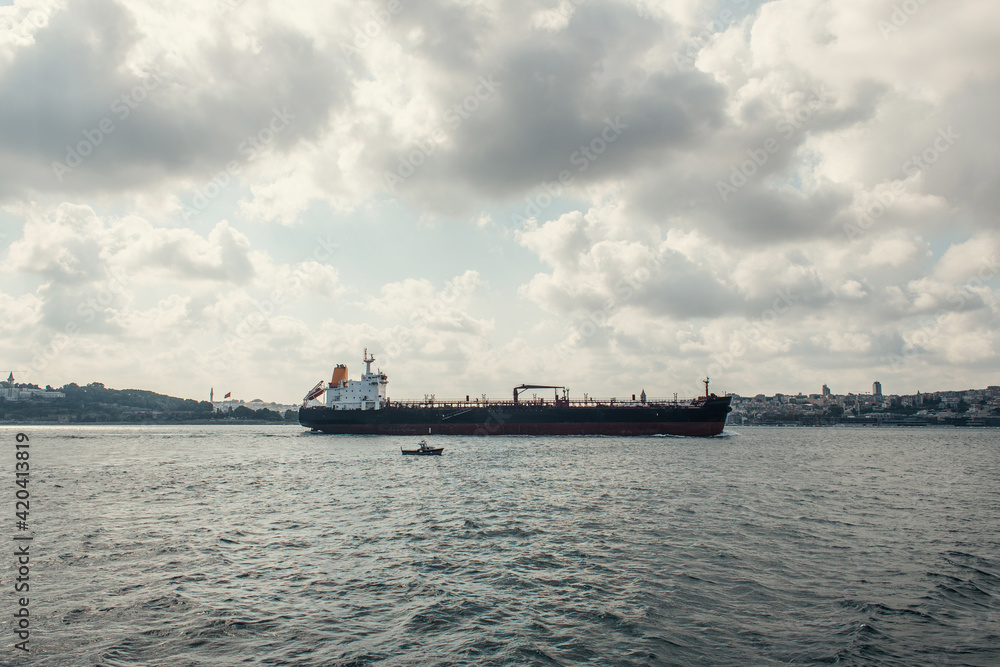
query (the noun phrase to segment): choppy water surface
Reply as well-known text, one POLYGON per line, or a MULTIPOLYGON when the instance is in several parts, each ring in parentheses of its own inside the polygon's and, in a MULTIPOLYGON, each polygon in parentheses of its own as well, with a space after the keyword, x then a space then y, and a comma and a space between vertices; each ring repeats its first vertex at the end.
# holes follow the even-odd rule
MULTIPOLYGON (((30 659, 17 654, 8 612, 4 622, 4 664, 71 665, 668 664, 923 664, 994 665, 1000 661, 1000 438, 996 430, 778 429, 736 427, 720 438, 429 438, 446 449, 442 457, 401 457, 412 438, 310 435, 296 426, 68 427, 0 428, 12 472, 14 432, 31 436, 32 628, 30 659)), ((13 611, 12 558, 5 558, 0 604, 13 611)), ((1 539, 13 544, 13 495, 8 496, 11 529, 1 539)))

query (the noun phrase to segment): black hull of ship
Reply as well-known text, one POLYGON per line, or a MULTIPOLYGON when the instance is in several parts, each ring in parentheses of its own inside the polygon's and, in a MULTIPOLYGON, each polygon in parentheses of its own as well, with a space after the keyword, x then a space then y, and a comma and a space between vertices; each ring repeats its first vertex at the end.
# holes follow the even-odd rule
POLYGON ((730 409, 730 397, 713 397, 688 405, 680 404, 560 407, 525 404, 492 405, 487 407, 401 407, 391 406, 376 410, 334 410, 325 406, 300 408, 299 421, 305 427, 327 433, 342 434, 415 435, 614 435, 618 436, 669 435, 706 437, 719 435, 723 430, 730 409))

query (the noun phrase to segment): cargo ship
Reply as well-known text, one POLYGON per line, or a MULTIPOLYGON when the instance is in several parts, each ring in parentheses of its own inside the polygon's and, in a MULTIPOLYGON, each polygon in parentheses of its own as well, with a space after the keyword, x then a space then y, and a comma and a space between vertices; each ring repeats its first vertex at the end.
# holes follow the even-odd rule
POLYGON ((307 393, 299 410, 299 424, 315 431, 338 434, 442 435, 645 435, 714 436, 722 433, 730 410, 731 396, 717 396, 708 391, 708 378, 704 379, 705 395, 691 400, 649 400, 643 390, 638 399, 634 395, 629 399, 570 399, 568 390, 563 386, 522 384, 514 388, 511 401, 489 401, 485 398, 437 400, 432 396, 419 400, 389 400, 386 395, 387 375, 380 370, 370 371, 375 358, 365 350, 363 360, 365 371, 360 380, 349 380, 347 365, 339 364, 334 368, 330 382, 321 381, 307 393), (553 398, 521 399, 521 394, 528 389, 554 389, 553 398))

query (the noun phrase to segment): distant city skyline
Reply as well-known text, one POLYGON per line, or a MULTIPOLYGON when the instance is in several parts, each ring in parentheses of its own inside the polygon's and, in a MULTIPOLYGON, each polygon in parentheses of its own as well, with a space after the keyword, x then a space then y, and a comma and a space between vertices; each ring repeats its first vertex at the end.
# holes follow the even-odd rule
POLYGON ((827 392, 828 386, 824 384, 819 392, 807 392, 803 391, 787 392, 776 392, 769 394, 762 392, 755 392, 751 394, 739 394, 743 396, 763 395, 772 396, 813 396, 820 397, 829 396, 833 397, 852 396, 892 397, 926 395, 949 393, 958 393, 970 391, 984 391, 996 388, 1000 385, 989 385, 985 387, 973 387, 941 389, 918 390, 914 392, 895 393, 891 392, 874 393, 874 391, 867 390, 863 391, 827 392))
MULTIPOLYGON (((818 392, 797 390, 767 393, 758 391, 749 393, 731 392, 742 398, 764 396, 769 398, 782 397, 793 398, 800 397, 837 399, 852 396, 886 399, 947 394, 959 394, 969 392, 985 392, 1000 398, 1000 385, 988 385, 984 387, 974 387, 919 390, 907 393, 882 392, 880 382, 874 380, 871 390, 837 392, 824 383, 818 392)), ((279 406, 287 408, 302 404, 301 400, 285 402, 255 396, 251 398, 226 391, 225 398, 215 400, 214 395, 214 387, 210 387, 207 400, 215 406, 250 404, 257 403, 268 407, 279 406)), ((0 383, 0 398, 9 398, 14 397, 10 388, 27 384, 19 381, 10 373, 8 379, 0 383)), ((630 393, 618 394, 593 394, 587 393, 594 398, 626 397, 630 393)), ((177 395, 176 398, 189 399, 199 401, 207 399, 197 396, 177 395)), ((109 385, 110 389, 131 389, 152 391, 144 387, 113 387, 109 385)), ((506 400, 506 395, 492 395, 490 400, 506 400)), ((437 399, 454 398, 461 398, 460 396, 448 397, 438 394, 437 399)), ((573 397, 582 399, 583 393, 577 394, 573 393, 573 397)), ((670 398, 667 394, 650 398, 670 398)), ((31 395, 31 391, 25 392, 25 396, 31 395)), ((692 398, 678 395, 678 398, 692 398)), ((414 395, 415 399, 424 397, 414 395)), ((643 389, 638 393, 645 393, 643 389)))
POLYGON ((519 383, 565 384, 577 395, 698 395, 705 375, 719 392, 778 392, 823 386, 862 392, 876 380, 891 394, 962 384, 988 386, 1000 375, 999 137, 994 124, 1000 89, 1000 3, 794 0, 566 0, 541 3, 501 2, 178 2, 164 8, 134 0, 57 3, 25 0, 0 6, 6 28, 0 52, 0 361, 34 383, 58 385, 85 379, 203 399, 212 386, 271 401, 294 403, 342 362, 357 374, 365 347, 388 375, 391 397, 506 395, 519 383))
POLYGON ((1000 427, 1000 384, 985 388, 900 395, 859 394, 837 395, 825 394, 764 396, 760 395, 734 397, 728 423, 734 425, 798 425, 811 426, 830 425, 899 426, 1000 427))

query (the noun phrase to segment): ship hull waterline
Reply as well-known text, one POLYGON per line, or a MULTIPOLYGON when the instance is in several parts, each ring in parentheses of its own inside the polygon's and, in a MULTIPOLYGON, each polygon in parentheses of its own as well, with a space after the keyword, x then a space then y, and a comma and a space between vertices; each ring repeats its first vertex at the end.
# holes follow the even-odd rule
POLYGON ((413 424, 374 425, 354 424, 302 424, 312 429, 329 434, 378 435, 465 435, 472 436, 495 435, 587 435, 642 436, 664 435, 698 437, 710 437, 722 434, 725 424, 710 422, 688 422, 682 423, 642 424, 628 423, 583 424, 577 423, 547 424, 521 424, 499 425, 493 428, 459 424, 450 425, 442 424, 433 425, 413 424))
POLYGON ((384 435, 586 435, 639 436, 666 435, 700 437, 710 437, 723 433, 730 400, 726 397, 709 401, 699 406, 584 408, 466 408, 462 409, 414 408, 395 408, 361 411, 334 410, 324 406, 300 409, 299 420, 303 426, 329 434, 384 435))

